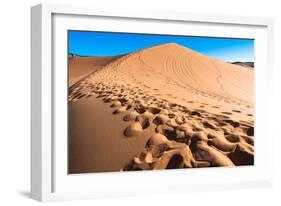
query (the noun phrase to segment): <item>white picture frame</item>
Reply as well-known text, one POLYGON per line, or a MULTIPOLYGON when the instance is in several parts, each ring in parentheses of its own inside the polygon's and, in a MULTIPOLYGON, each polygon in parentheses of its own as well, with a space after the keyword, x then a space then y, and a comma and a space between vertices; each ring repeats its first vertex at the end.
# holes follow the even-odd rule
POLYGON ((40 201, 46 201, 106 197, 141 194, 181 192, 247 188, 252 187, 268 187, 273 185, 273 161, 271 157, 273 153, 273 141, 274 135, 269 126, 268 121, 270 121, 266 108, 270 108, 270 89, 264 89, 272 87, 271 80, 273 76, 273 20, 268 18, 246 17, 218 15, 209 15, 169 12, 158 12, 118 10, 103 8, 50 4, 41 4, 31 8, 31 48, 32 52, 31 69, 31 107, 32 111, 31 118, 31 197, 40 201), (95 29, 117 31, 124 30, 124 26, 131 25, 129 30, 140 33, 145 26, 147 31, 153 33, 159 29, 163 34, 165 23, 175 27, 173 33, 182 32, 186 25, 194 26, 193 33, 205 36, 208 29, 211 36, 240 37, 247 37, 251 36, 258 39, 255 54, 255 126, 258 140, 255 144, 255 166, 250 167, 236 168, 187 169, 167 171, 157 171, 120 173, 68 175, 66 171, 67 141, 65 128, 67 115, 65 108, 66 94, 66 80, 67 62, 66 58, 60 59, 65 53, 66 39, 64 40, 67 29, 90 30, 94 22, 95 29), (156 183, 147 187, 145 181, 153 181, 156 183), (159 27, 152 26, 155 22, 159 22, 159 27), (119 25, 113 21, 119 21, 119 25), (134 180, 135 184, 131 184, 134 180))

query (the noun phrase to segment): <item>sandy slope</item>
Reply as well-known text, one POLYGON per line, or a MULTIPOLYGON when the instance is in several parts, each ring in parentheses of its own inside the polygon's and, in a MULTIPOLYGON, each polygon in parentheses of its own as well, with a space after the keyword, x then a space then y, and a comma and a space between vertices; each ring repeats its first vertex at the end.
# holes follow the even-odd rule
POLYGON ((121 56, 98 57, 82 57, 73 55, 69 55, 69 62, 68 60, 69 66, 69 86, 73 85, 75 83, 80 79, 87 76, 87 75, 100 69, 107 64, 115 60, 121 56))
POLYGON ((179 168, 218 166, 252 165, 254 160, 253 95, 253 70, 234 65, 210 58, 174 43, 170 43, 149 48, 121 57, 109 63, 99 70, 83 79, 71 87, 69 96, 70 116, 70 173, 127 170, 179 168))
POLYGON ((124 138, 122 128, 126 128, 131 123, 123 121, 120 121, 120 115, 111 115, 115 108, 110 108, 110 103, 105 103, 99 99, 96 99, 96 95, 87 98, 81 99, 79 103, 77 102, 73 104, 70 108, 71 117, 70 122, 71 133, 70 150, 71 151, 70 166, 72 172, 77 173, 88 171, 118 171, 127 163, 128 163, 137 152, 141 152, 152 132, 147 130, 147 132, 142 134, 140 138, 124 138))

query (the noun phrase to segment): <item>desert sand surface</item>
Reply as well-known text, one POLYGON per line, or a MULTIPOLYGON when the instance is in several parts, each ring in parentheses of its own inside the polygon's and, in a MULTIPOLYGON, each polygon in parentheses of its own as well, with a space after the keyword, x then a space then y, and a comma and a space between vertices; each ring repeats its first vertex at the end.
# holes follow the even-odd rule
POLYGON ((79 80, 96 71, 100 69, 104 66, 112 61, 113 61, 120 57, 120 56, 99 57, 83 57, 71 54, 68 56, 69 80, 69 86, 71 86, 79 80))
MULTIPOLYGON (((97 58, 92 62, 89 57, 78 57, 75 63, 70 61, 69 72, 76 70, 72 83, 69 88, 69 173, 83 173, 146 170, 205 167, 254 165, 254 118, 253 114, 254 82, 254 70, 215 59, 206 56, 175 43, 170 43, 151 47, 129 54, 111 59, 97 69, 95 63, 97 58), (80 70, 88 71, 81 76, 80 70)), ((71 79, 74 72, 69 74, 71 79)))

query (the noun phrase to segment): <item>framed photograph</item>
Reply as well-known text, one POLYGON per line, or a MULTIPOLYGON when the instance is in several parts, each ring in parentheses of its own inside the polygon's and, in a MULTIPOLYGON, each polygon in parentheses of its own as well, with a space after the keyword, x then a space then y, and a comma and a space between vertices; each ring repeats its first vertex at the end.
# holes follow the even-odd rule
POLYGON ((32 72, 32 110, 31 193, 33 198, 42 201, 103 197, 142 194, 234 189, 250 187, 267 187, 272 185, 272 158, 273 133, 270 129, 269 118, 271 78, 273 74, 272 65, 272 20, 267 18, 206 15, 188 13, 133 11, 48 4, 42 4, 31 8, 32 72))

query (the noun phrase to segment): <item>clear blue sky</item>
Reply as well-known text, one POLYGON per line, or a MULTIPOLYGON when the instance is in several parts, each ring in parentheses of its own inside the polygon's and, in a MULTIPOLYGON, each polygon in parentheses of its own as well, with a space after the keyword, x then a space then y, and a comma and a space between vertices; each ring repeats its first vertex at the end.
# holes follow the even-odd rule
POLYGON ((196 51, 206 55, 212 57, 226 61, 254 61, 254 40, 246 39, 220 38, 185 36, 158 35, 142 34, 117 33, 105 32, 82 31, 68 31, 68 53, 77 54, 83 56, 110 56, 129 53, 148 47, 160 44, 169 43, 173 42, 196 51))

